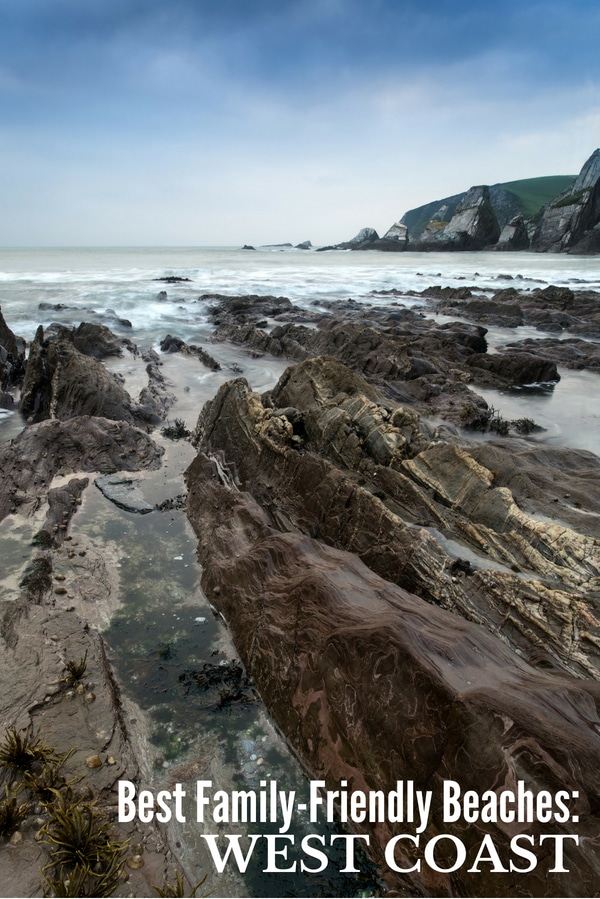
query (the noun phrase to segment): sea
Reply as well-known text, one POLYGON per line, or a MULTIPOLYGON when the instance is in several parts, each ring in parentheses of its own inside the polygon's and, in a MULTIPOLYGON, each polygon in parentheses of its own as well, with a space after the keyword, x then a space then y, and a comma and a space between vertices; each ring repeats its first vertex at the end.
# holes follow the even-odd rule
MULTIPOLYGON (((350 299, 366 306, 387 303, 421 308, 424 300, 416 294, 433 285, 467 287, 484 295, 512 285, 525 292, 551 284, 600 292, 599 258, 522 253, 431 254, 301 250, 285 245, 246 250, 228 247, 0 248, 0 304, 6 322, 15 333, 31 342, 38 326, 96 321, 136 343, 140 350, 157 349, 167 333, 205 347, 222 365, 222 371, 209 372, 194 359, 163 355, 165 377, 178 385, 178 401, 171 411, 193 428, 198 412, 224 382, 241 370, 254 390, 271 389, 288 363, 268 356, 255 358, 238 347, 212 343, 208 311, 216 294, 285 296, 299 306, 325 311, 328 304, 350 299)), ((275 779, 281 788, 307 791, 306 775, 258 698, 220 712, 198 686, 194 675, 207 664, 231 663, 236 657, 225 626, 202 592, 195 537, 182 509, 140 516, 117 508, 90 484, 69 529, 74 538, 99 548, 118 574, 121 588, 119 604, 100 625, 124 699, 131 732, 139 735, 136 749, 142 756, 143 787, 154 790, 182 782, 192 795, 194 781, 209 774, 222 789, 258 790, 275 779)), ((537 388, 508 391, 479 391, 506 419, 529 417, 543 428, 527 439, 600 453, 599 373, 560 370, 561 380, 552 390, 537 388)), ((358 873, 344 873, 342 848, 330 851, 330 863, 322 874, 265 874, 265 857, 258 852, 245 873, 232 869, 206 883, 213 896, 378 896, 380 892, 377 873, 364 856, 358 873)), ((22 570, 31 557, 32 523, 15 515, 0 523, 0 586, 3 598, 16 598, 22 570)), ((184 492, 183 471, 194 455, 188 443, 175 448, 165 442, 164 468, 141 476, 140 491, 152 503, 184 492)), ((211 867, 198 825, 186 824, 170 833, 186 873, 194 883, 211 867)), ((490 352, 511 340, 550 336, 532 328, 488 329, 490 352)), ((337 831, 331 823, 314 824, 297 817, 292 831, 298 840, 317 829, 327 844, 337 831)), ((0 441, 14 438, 25 425, 17 411, 0 413, 0 441)), ((126 378, 130 376, 131 356, 107 364, 126 378)))
MULTIPOLYGON (((284 296, 299 305, 318 309, 323 303, 351 298, 366 305, 383 302, 375 293, 388 290, 419 292, 432 285, 467 286, 486 294, 511 285, 527 291, 550 284, 600 291, 600 263, 597 257, 581 257, 562 254, 504 253, 396 253, 300 250, 284 245, 249 250, 229 247, 0 248, 0 307, 13 332, 31 341, 39 323, 45 327, 54 322, 74 326, 84 319, 101 322, 135 341, 141 349, 158 346, 165 334, 174 334, 189 343, 207 343, 212 333, 206 316, 211 299, 200 299, 207 294, 284 296), (190 279, 172 284, 161 283, 158 279, 170 277, 190 279), (128 320, 132 327, 122 328, 117 319, 128 320)), ((591 400, 597 393, 597 375, 589 372, 575 372, 561 369, 561 382, 551 391, 479 391, 506 418, 530 417, 545 429, 536 440, 600 452, 600 409, 591 400)), ((492 350, 511 340, 550 336, 534 328, 490 329, 487 337, 492 350)), ((246 360, 243 366, 254 389, 261 389, 269 381, 269 359, 250 371, 246 360)), ((17 416, 0 416, 0 440, 14 435, 22 425, 17 416)), ((394 297, 395 303, 414 307, 423 303, 419 296, 394 297)), ((220 378, 203 378, 203 391, 220 378)), ((272 370, 280 375, 280 361, 273 361, 272 370)), ((231 348, 222 350, 231 362, 231 348)))

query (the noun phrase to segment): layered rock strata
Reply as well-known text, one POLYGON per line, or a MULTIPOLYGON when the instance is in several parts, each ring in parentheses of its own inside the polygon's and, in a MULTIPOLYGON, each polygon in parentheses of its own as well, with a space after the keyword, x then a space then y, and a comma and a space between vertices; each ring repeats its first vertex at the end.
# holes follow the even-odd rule
POLYGON ((436 439, 436 432, 411 409, 384 400, 365 380, 331 358, 323 357, 286 370, 275 390, 263 397, 253 393, 242 378, 225 385, 200 416, 192 441, 205 453, 220 454, 235 466, 239 488, 250 492, 271 511, 273 522, 286 531, 300 531, 358 555, 376 573, 400 586, 484 626, 524 654, 543 649, 558 664, 580 674, 600 674, 600 647, 595 636, 600 620, 596 607, 600 585, 600 543, 595 522, 600 506, 600 463, 592 454, 533 449, 525 444, 506 450, 498 444, 490 449, 436 439), (540 520, 534 483, 550 465, 562 471, 562 483, 547 481, 543 510, 555 499, 554 522, 540 520), (587 499, 582 510, 571 511, 561 496, 571 481, 587 499), (465 554, 470 561, 464 577, 459 562, 465 554))
POLYGON ((164 418, 164 407, 157 395, 166 393, 159 371, 149 365, 147 369, 151 385, 142 391, 138 403, 134 402, 118 378, 106 369, 98 358, 116 354, 121 345, 109 340, 111 333, 107 328, 82 324, 74 332, 62 327, 47 336, 40 325, 30 347, 21 394, 20 410, 27 420, 34 423, 53 418, 64 420, 84 414, 141 425, 156 424, 164 418))
MULTIPOLYGON (((458 321, 439 324, 412 310, 390 306, 365 308, 356 303, 338 304, 326 314, 316 314, 311 322, 306 324, 292 321, 267 329, 254 313, 255 299, 239 297, 220 301, 210 313, 216 325, 215 340, 226 340, 246 346, 253 354, 265 352, 298 362, 324 354, 334 356, 367 377, 401 402, 459 425, 484 426, 489 417, 487 403, 470 388, 478 386, 503 388, 541 382, 555 383, 561 379, 556 366, 548 357, 540 358, 533 354, 503 352, 487 354, 486 328, 458 321)), ((448 294, 442 291, 441 308, 459 309, 469 316, 471 307, 488 310, 487 300, 474 299, 467 287, 448 294)), ((522 323, 522 314, 518 305, 510 305, 519 318, 522 323)), ((429 298, 436 295, 435 288, 423 293, 429 298)), ((499 304, 494 304, 488 308, 495 313, 499 304)))
MULTIPOLYGON (((485 833, 490 834, 506 866, 500 874, 486 865, 469 874, 466 865, 449 874, 435 872, 419 861, 421 855, 408 840, 399 842, 396 861, 409 874, 395 874, 384 861, 384 849, 390 838, 406 831, 408 826, 387 821, 359 826, 370 834, 370 851, 383 868, 388 885, 404 895, 548 895, 549 877, 554 894, 593 896, 600 873, 597 857, 587 849, 598 833, 600 738, 591 723, 598 720, 600 685, 530 667, 487 631, 410 594, 374 573, 354 556, 305 534, 310 529, 320 532, 313 517, 298 527, 293 498, 286 507, 273 480, 274 467, 287 467, 287 455, 299 453, 285 444, 292 424, 286 414, 261 414, 259 398, 248 395, 247 413, 240 416, 236 437, 248 437, 239 453, 224 452, 237 463, 234 470, 200 452, 187 473, 189 489, 188 513, 198 536, 204 590, 228 621, 242 659, 276 720, 312 772, 334 790, 346 779, 350 790, 395 790, 398 780, 413 780, 418 788, 433 791, 432 813, 420 844, 448 831, 465 842, 470 865, 485 833), (478 822, 449 824, 442 819, 442 781, 451 779, 481 795, 485 790, 516 789, 520 779, 533 791, 568 789, 577 791, 579 848, 566 841, 567 874, 548 875, 552 862, 546 850, 535 870, 516 876, 508 872, 509 838, 520 829, 536 844, 541 832, 571 837, 573 825, 531 823, 517 828, 478 822), (244 452, 252 439, 260 442, 260 471, 272 475, 259 486, 249 483, 249 470, 256 457, 244 464, 244 452), (247 483, 261 502, 242 489, 247 483)), ((348 509, 353 493, 340 482, 333 491, 323 478, 314 453, 303 452, 315 480, 303 484, 308 503, 315 489, 323 493, 333 527, 339 534, 343 526, 336 492, 348 509)), ((374 538, 365 516, 355 519, 365 544, 374 538)), ((211 447, 216 436, 202 425, 202 446, 211 447)), ((223 398, 220 413, 233 425, 223 398)), ((231 389, 243 394, 246 389, 238 382, 231 389)))
POLYGON ((600 217, 600 149, 596 149, 586 162, 574 183, 545 207, 532 241, 534 248, 539 251, 561 252, 576 249, 579 242, 584 241, 597 224, 600 217))
POLYGON ((479 250, 496 243, 501 233, 494 209, 490 199, 489 188, 484 185, 471 187, 461 201, 449 221, 434 220, 428 223, 417 242, 409 247, 413 250, 479 250))

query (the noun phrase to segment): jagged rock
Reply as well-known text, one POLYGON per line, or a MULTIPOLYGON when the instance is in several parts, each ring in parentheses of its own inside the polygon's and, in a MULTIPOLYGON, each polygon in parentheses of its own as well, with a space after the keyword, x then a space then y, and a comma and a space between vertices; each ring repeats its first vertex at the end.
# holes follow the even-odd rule
POLYGON ((577 255, 591 255, 600 253, 600 223, 597 223, 591 230, 587 231, 581 239, 573 246, 569 248, 569 253, 577 255))
POLYGON ((72 333, 73 344, 80 353, 99 359, 109 356, 121 356, 123 352, 123 340, 114 334, 105 326, 87 322, 82 322, 72 333))
POLYGON ((160 344, 161 352, 170 353, 181 352, 186 355, 192 355, 199 359, 204 365, 213 371, 217 371, 221 369, 220 363, 200 346, 193 345, 189 345, 180 338, 171 335, 167 335, 160 344))
POLYGON ((588 235, 600 221, 600 149, 596 149, 586 162, 574 183, 544 208, 532 241, 532 248, 538 251, 562 252, 576 247, 581 242, 584 248, 586 239, 593 246, 593 241, 588 235))
MULTIPOLYGON (((17 408, 17 404, 12 394, 5 392, 0 391, 0 409, 8 410, 9 411, 13 411, 17 408)), ((0 369, 2 365, 1 357, 2 359, 2 354, 0 351, 0 369)))
POLYGON ((354 237, 349 240, 336 245, 336 249, 358 249, 362 247, 369 248, 369 245, 375 241, 379 240, 379 236, 376 230, 369 227, 364 227, 354 237))
MULTIPOLYGON (((513 471, 515 448, 497 449, 493 471, 475 460, 472 450, 445 443, 430 444, 432 433, 414 411, 382 399, 362 378, 331 358, 321 357, 287 369, 276 388, 262 399, 241 379, 224 384, 214 400, 203 408, 192 441, 204 453, 219 454, 234 465, 238 488, 268 499, 267 507, 276 526, 300 531, 355 553, 382 577, 485 626, 525 653, 542 644, 558 663, 587 674, 600 675, 600 656, 592 635, 600 620, 594 609, 600 574, 600 540, 565 526, 564 521, 575 520, 564 506, 562 484, 553 488, 560 525, 538 520, 533 500, 527 499, 527 512, 520 508, 508 486, 496 483, 502 469, 513 471), (423 526, 446 534, 464 547, 456 556, 471 552, 477 572, 463 580, 452 577, 448 548, 423 526), (596 624, 580 628, 574 625, 579 616, 596 624), (525 581, 512 571, 527 571, 531 579, 525 581)), ((600 473, 598 460, 591 455, 536 450, 567 479, 589 466, 600 473)), ((595 513, 600 510, 600 492, 585 480, 585 507, 595 513)), ((520 454, 521 476, 536 466, 535 458, 520 454)))
POLYGON ((304 250, 308 250, 312 248, 312 244, 310 240, 307 240, 297 244, 295 248, 304 250))
MULTIPOLYGON (((529 325, 545 331, 560 331, 567 328, 572 334, 593 338, 600 338, 600 315, 596 292, 583 290, 575 291, 569 288, 550 285, 544 288, 537 288, 530 292, 522 292, 512 287, 495 292, 491 298, 479 297, 465 298, 439 293, 440 300, 435 306, 436 311, 445 314, 462 316, 478 322, 506 327, 529 325)), ((434 288, 430 288, 422 294, 435 297, 434 288)))
MULTIPOLYGON (((70 331, 61 327, 52 339, 46 339, 41 325, 31 345, 21 395, 20 410, 29 422, 39 422, 51 417, 64 420, 85 414, 136 423, 157 423, 161 417, 153 406, 148 406, 146 397, 142 397, 142 404, 136 404, 116 377, 91 355, 85 355, 75 348, 70 331)), ((103 335, 102 326, 97 326, 100 330, 94 328, 95 336, 103 335)), ((94 336, 91 342, 97 346, 94 336)))
MULTIPOLYGON (((549 875, 547 862, 518 877, 482 866, 480 873, 433 874, 428 868, 402 876, 383 866, 388 887, 412 895, 546 895, 550 876, 554 893, 593 896, 600 873, 599 861, 584 846, 598 834, 600 795, 600 739, 589 723, 600 712, 600 686, 549 670, 536 670, 480 628, 429 604, 380 578, 352 556, 287 527, 277 527, 268 509, 274 500, 265 480, 269 501, 263 508, 225 476, 224 468, 200 453, 186 474, 189 488, 188 513, 198 537, 203 587, 228 622, 241 657, 275 719, 315 777, 323 778, 331 789, 337 789, 342 776, 357 790, 395 790, 397 780, 410 780, 434 791, 432 813, 422 841, 442 832, 456 834, 472 850, 488 831, 505 859, 512 830, 502 825, 443 821, 440 801, 443 781, 451 779, 481 795, 485 790, 514 789, 521 778, 530 790, 579 790, 576 808, 580 823, 560 825, 555 832, 581 834, 581 847, 569 850, 569 874, 549 875)), ((360 825, 371 832, 371 851, 378 862, 383 862, 383 847, 393 835, 406 831, 406 823, 360 825)), ((282 450, 281 435, 265 417, 261 422, 282 450)), ((414 862, 400 849, 398 856, 407 870, 414 862)), ((315 466, 312 481, 320 492, 324 485, 315 466)), ((287 464, 285 449, 277 456, 277 465, 287 464)), ((536 834, 546 825, 532 824, 527 829, 536 834)), ((345 490, 343 498, 347 505, 353 494, 345 490)), ((338 506, 333 512, 339 530, 338 506)), ((263 477, 273 463, 262 466, 263 477)))
POLYGON ((0 446, 0 520, 8 514, 24 507, 36 507, 55 475, 61 473, 96 471, 108 473, 123 470, 128 471, 159 467, 162 453, 147 434, 125 422, 82 415, 64 422, 55 419, 28 426, 13 440, 0 446))
POLYGON ((530 245, 530 241, 524 217, 520 214, 510 220, 502 229, 495 248, 498 250, 523 250, 528 249, 530 245))
POLYGON ((517 303, 499 302, 495 295, 492 299, 481 298, 473 299, 462 305, 462 311, 468 319, 499 327, 512 328, 520 327, 524 322, 524 315, 521 306, 517 303))
POLYGON ((216 326, 231 322, 250 321, 255 322, 268 318, 276 318, 283 315, 293 317, 296 311, 291 301, 286 297, 262 296, 256 295, 230 296, 219 294, 204 294, 199 299, 203 301, 214 301, 215 305, 209 307, 209 317, 216 326))
POLYGON ((408 240, 408 230, 406 226, 396 221, 381 238, 382 241, 397 241, 406 244, 408 240))
MULTIPOLYGON (((25 341, 21 338, 17 337, 7 325, 0 307, 0 394, 12 386, 19 385, 23 378, 25 363, 25 341)), ((8 398, 2 408, 11 408, 8 398)))
MULTIPOLYGON (((300 362, 312 356, 331 355, 382 385, 401 402, 408 403, 423 411, 434 411, 446 420, 462 425, 484 423, 487 419, 487 404, 469 388, 468 383, 480 381, 487 386, 507 387, 513 382, 502 376, 499 368, 493 378, 492 371, 466 365, 466 361, 472 353, 486 353, 485 329, 456 322, 441 325, 405 311, 401 314, 393 310, 357 310, 353 305, 320 320, 317 328, 289 323, 274 328, 268 333, 248 324, 227 324, 218 326, 215 337, 243 344, 258 352, 265 352, 300 362)), ((468 288, 460 288, 454 296, 472 296, 468 288)), ((547 361, 540 361, 540 367, 547 367, 547 361)))
MULTIPOLYGON (((410 245, 417 245, 427 225, 432 222, 445 223, 449 222, 466 196, 465 192, 442 199, 434 201, 406 212, 401 219, 401 224, 407 225, 410 245)), ((523 212, 521 201, 512 191, 508 190, 501 184, 496 184, 489 187, 489 194, 496 218, 501 229, 511 220, 523 212)))
POLYGON ((500 228, 490 199, 488 186, 471 187, 460 203, 449 221, 434 220, 429 223, 416 244, 410 243, 411 250, 478 250, 496 243, 500 234, 500 228))
POLYGON ((367 239, 352 247, 350 249, 363 250, 372 249, 382 251, 393 251, 398 252, 408 249, 408 232, 406 226, 397 222, 380 238, 374 237, 367 239))

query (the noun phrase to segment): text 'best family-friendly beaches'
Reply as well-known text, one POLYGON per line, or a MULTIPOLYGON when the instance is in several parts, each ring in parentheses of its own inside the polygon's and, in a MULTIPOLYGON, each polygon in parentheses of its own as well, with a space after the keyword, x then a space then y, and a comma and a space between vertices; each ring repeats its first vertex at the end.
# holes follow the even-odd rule
MULTIPOLYGON (((579 845, 578 834, 550 833, 529 834, 520 825, 578 822, 578 816, 571 813, 570 806, 578 797, 578 791, 529 791, 524 781, 518 781, 515 790, 462 791, 459 782, 444 780, 441 797, 443 822, 451 825, 457 822, 517 825, 510 844, 510 859, 502 859, 490 833, 484 836, 471 860, 473 848, 452 833, 436 833, 427 840, 421 838, 430 823, 434 791, 417 789, 413 780, 399 781, 393 792, 349 790, 347 780, 340 781, 340 790, 327 790, 325 780, 310 780, 307 801, 300 802, 297 791, 280 789, 276 780, 261 780, 259 790, 228 791, 215 788, 212 780, 200 780, 196 782, 195 819, 200 825, 212 820, 217 825, 245 823, 278 825, 279 833, 247 834, 248 846, 242 849, 240 833, 201 834, 209 849, 217 871, 221 873, 232 859, 241 872, 245 872, 259 839, 266 842, 267 873, 288 872, 298 869, 307 873, 321 873, 331 861, 322 848, 337 841, 345 843, 345 865, 341 872, 359 872, 355 851, 357 844, 370 845, 370 835, 359 833, 332 834, 328 837, 318 833, 306 834, 301 841, 302 858, 298 861, 288 859, 288 849, 297 842, 292 832, 295 813, 306 813, 311 824, 316 824, 322 816, 330 823, 337 821, 344 825, 388 823, 408 825, 409 831, 395 835, 385 846, 385 862, 394 871, 405 873, 421 870, 422 861, 435 871, 449 873, 469 863, 468 872, 479 872, 485 865, 492 873, 528 873, 539 864, 535 849, 545 846, 544 857, 548 861, 548 844, 551 849, 549 873, 566 873, 565 840, 579 845), (410 846, 411 865, 400 861, 396 851, 401 843, 410 846), (448 862, 448 847, 451 843, 452 853, 448 862)), ((141 823, 177 821, 184 824, 189 816, 183 805, 188 793, 180 782, 171 790, 138 790, 132 781, 120 780, 118 786, 118 813, 120 822, 127 823, 137 818, 141 823)))

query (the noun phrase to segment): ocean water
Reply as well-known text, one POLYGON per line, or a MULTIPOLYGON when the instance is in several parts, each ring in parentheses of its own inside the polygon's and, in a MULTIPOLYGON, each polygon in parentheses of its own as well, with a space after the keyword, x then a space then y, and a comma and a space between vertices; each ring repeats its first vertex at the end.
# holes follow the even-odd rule
MULTIPOLYGON (((38 325, 99 321, 144 348, 157 347, 167 332, 206 346, 211 334, 204 294, 273 294, 307 307, 351 298, 366 305, 387 302, 376 291, 420 291, 432 285, 471 286, 485 293, 512 285, 527 291, 548 284, 600 290, 600 268, 596 259, 528 254, 396 254, 304 251, 269 247, 255 252, 229 248, 78 248, 70 249, 0 249, 0 303, 6 321, 15 333, 31 341, 38 325), (171 276, 191 279, 173 285, 156 280, 171 276)), ((217 714, 187 675, 208 661, 217 662, 236 654, 200 586, 201 570, 195 559, 196 539, 182 510, 141 516, 115 508, 90 484, 70 529, 76 538, 97 545, 119 568, 122 594, 118 608, 103 632, 123 695, 134 701, 149 719, 152 765, 142 786, 155 790, 181 781, 191 795, 197 773, 218 770, 220 787, 256 790, 264 778, 276 779, 284 789, 306 790, 305 776, 258 701, 217 714)), ((547 429, 533 439, 597 451, 600 446, 600 413, 597 409, 598 374, 567 371, 553 391, 480 391, 506 417, 532 417, 547 429)), ((210 372, 188 357, 165 355, 163 374, 178 385, 180 398, 172 412, 192 425, 202 406, 232 374, 226 366, 240 365, 254 390, 271 388, 288 363, 266 356, 254 360, 238 348, 218 343, 207 348, 224 366, 221 372, 210 372)), ((360 875, 341 874, 341 852, 331 854, 331 864, 322 878, 263 874, 264 858, 252 863, 245 877, 211 882, 212 895, 282 896, 376 896, 377 882, 365 859, 360 875)), ((10 515, 0 525, 0 587, 7 596, 15 593, 21 570, 30 555, 31 523, 10 515)), ((183 492, 182 471, 194 454, 189 444, 169 445, 162 469, 142 475, 140 487, 149 503, 183 492)), ((198 880, 208 867, 197 826, 172 833, 185 869, 198 880)), ((491 330, 489 336, 493 350, 518 337, 545 335, 532 329, 491 330)), ((0 440, 14 436, 24 424, 16 412, 0 415, 0 440)), ((108 365, 127 376, 131 358, 126 354, 108 365)), ((417 296, 392 297, 393 302, 413 306, 422 303, 417 296)), ((299 819, 293 830, 297 837, 316 828, 299 819)), ((333 825, 317 825, 326 837, 336 832, 333 825)))
MULTIPOLYGON (((390 290, 419 292, 432 285, 467 286, 486 293, 511 285, 527 291, 550 284, 600 291, 600 265, 597 258, 526 253, 396 254, 342 251, 318 252, 286 248, 260 248, 254 251, 223 247, 205 248, 181 247, 122 248, 34 248, 0 249, 0 305, 12 331, 31 341, 39 324, 46 327, 54 321, 73 326, 84 320, 103 322, 123 336, 130 336, 142 350, 157 345, 168 332, 189 342, 202 343, 210 339, 205 293, 283 295, 298 305, 320 307, 323 303, 351 298, 365 304, 385 302, 373 292, 390 290), (167 285, 157 279, 172 276, 191 280, 167 285), (120 325, 118 319, 130 321, 131 327, 120 325)), ((530 416, 547 429, 534 439, 596 451, 600 448, 600 414, 589 401, 599 387, 596 373, 561 371, 561 381, 551 393, 487 391, 486 398, 507 418, 530 416)), ((544 332, 527 329, 506 330, 490 329, 490 344, 496 347, 507 341, 529 336, 547 337, 544 332)), ((14 416, 1 415, 0 440, 14 435, 21 425, 14 416)), ((214 353, 234 362, 237 351, 223 346, 214 353)), ((394 297, 394 301, 409 306, 420 305, 419 297, 394 297)), ((205 376, 203 387, 210 395, 212 382, 218 388, 219 378, 205 376)), ((263 360, 258 380, 265 380, 269 360, 263 360)))

